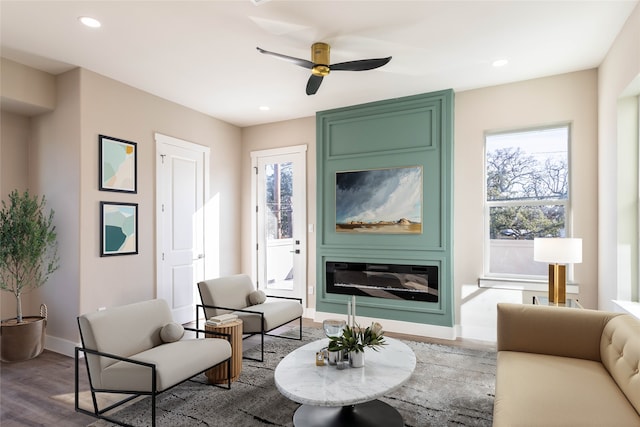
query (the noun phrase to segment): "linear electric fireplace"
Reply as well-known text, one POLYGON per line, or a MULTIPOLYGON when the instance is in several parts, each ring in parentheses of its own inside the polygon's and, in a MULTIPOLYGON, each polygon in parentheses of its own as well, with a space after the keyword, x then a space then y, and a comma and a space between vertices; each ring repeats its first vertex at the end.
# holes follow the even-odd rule
POLYGON ((438 275, 438 266, 433 266, 375 263, 332 262, 326 261, 326 289, 328 293, 368 296, 381 298, 435 302, 439 302, 438 275))

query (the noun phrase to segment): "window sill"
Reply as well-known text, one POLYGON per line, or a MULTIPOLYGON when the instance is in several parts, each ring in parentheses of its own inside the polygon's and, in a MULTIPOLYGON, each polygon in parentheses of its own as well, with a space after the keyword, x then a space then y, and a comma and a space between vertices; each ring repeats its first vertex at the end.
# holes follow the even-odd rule
MULTIPOLYGON (((540 292, 548 292, 549 289, 547 280, 524 279, 504 278, 492 278, 482 277, 478 279, 478 287, 483 288, 514 290, 540 292)), ((571 283, 566 285, 566 292, 569 294, 579 294, 579 285, 576 283, 571 283)))
POLYGON ((617 300, 613 300, 614 304, 625 312, 630 314, 640 319, 640 303, 638 302, 627 301, 617 300))

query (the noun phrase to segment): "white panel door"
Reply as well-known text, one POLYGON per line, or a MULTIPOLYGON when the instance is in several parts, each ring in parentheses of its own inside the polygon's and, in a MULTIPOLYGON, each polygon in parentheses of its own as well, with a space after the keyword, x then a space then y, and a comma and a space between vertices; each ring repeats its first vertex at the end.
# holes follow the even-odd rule
POLYGON ((171 309, 175 322, 184 323, 195 320, 195 304, 198 300, 196 283, 204 278, 204 261, 205 235, 204 231, 205 161, 208 156, 208 148, 162 135, 156 134, 157 152, 157 162, 158 234, 158 268, 157 297, 167 300, 171 309))

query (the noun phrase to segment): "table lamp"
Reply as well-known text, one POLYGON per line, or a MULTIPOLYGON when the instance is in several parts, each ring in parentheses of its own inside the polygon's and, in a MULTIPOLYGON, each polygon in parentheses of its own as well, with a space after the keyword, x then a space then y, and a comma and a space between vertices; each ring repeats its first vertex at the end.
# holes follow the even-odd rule
POLYGON ((555 303, 566 303, 566 264, 582 262, 582 238, 534 238, 534 261, 549 263, 549 301, 555 303))

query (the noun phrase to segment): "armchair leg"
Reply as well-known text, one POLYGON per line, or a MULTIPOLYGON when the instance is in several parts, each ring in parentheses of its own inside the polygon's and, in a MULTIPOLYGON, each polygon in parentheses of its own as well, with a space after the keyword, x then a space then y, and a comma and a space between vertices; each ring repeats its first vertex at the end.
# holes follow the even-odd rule
POLYGON ((154 392, 152 395, 152 400, 151 404, 152 408, 152 416, 151 414, 152 421, 151 425, 154 427, 156 426, 156 395, 154 392))
MULTIPOLYGON (((260 335, 261 345, 260 343, 261 350, 261 354, 260 358, 245 356, 241 357, 245 360, 248 360, 260 362, 264 362, 264 337, 266 334, 265 332, 261 332, 260 335)), ((258 334, 256 332, 256 334, 252 334, 251 336, 256 335, 258 334)))

